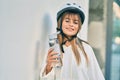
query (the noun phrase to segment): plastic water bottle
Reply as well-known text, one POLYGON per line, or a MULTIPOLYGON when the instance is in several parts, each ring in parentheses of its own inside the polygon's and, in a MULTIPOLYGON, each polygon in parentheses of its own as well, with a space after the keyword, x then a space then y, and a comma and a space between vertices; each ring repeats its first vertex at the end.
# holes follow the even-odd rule
POLYGON ((57 36, 59 33, 58 31, 57 33, 56 33, 49 35, 49 46, 54 49, 54 51, 58 53, 57 56, 58 54, 58 59, 57 57, 58 63, 53 64, 53 67, 57 68, 61 68, 62 64, 61 60, 62 62, 61 58, 61 54, 59 42, 57 36))

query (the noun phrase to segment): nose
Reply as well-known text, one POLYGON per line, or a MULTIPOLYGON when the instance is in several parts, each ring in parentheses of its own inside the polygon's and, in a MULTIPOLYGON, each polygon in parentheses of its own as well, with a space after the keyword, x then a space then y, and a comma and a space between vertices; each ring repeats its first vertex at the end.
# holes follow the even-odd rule
POLYGON ((72 27, 73 27, 73 22, 70 21, 69 26, 72 27))

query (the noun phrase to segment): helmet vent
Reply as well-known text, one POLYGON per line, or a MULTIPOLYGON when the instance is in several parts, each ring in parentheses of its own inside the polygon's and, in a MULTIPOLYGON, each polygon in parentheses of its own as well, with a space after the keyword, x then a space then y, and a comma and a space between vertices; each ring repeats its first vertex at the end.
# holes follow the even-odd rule
POLYGON ((76 5, 76 3, 73 3, 73 5, 76 5))
POLYGON ((67 5, 72 5, 69 3, 67 3, 67 5))
POLYGON ((77 6, 80 8, 81 8, 81 6, 77 6))

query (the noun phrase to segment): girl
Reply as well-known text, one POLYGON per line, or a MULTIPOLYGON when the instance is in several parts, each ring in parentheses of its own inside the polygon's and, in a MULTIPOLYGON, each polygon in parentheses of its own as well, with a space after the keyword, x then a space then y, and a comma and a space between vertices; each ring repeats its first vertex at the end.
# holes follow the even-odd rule
POLYGON ((53 65, 51 64, 56 63, 56 65, 59 61, 58 60, 59 57, 57 55, 58 53, 53 50, 55 49, 49 49, 48 52, 46 59, 46 64, 44 64, 40 73, 40 77, 41 79, 50 80, 105 80, 102 73, 100 69, 97 61, 93 51, 89 44, 86 42, 78 38, 77 35, 80 30, 85 18, 84 12, 82 8, 74 3, 72 4, 66 4, 59 12, 58 10, 57 17, 57 22, 58 28, 57 26, 57 31, 61 31, 60 32, 57 37, 58 37, 61 53, 61 61, 60 61, 62 65, 60 68, 53 67, 53 65))

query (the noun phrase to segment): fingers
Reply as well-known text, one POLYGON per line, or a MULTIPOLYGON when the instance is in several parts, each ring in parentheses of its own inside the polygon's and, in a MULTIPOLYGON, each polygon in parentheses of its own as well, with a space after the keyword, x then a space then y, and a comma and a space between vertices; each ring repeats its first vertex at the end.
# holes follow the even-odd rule
POLYGON ((55 49, 51 48, 48 50, 48 54, 49 54, 55 49))
POLYGON ((47 60, 47 64, 50 64, 58 62, 57 58, 58 60, 58 58, 57 54, 59 53, 52 51, 55 49, 49 49, 48 52, 47 60))
POLYGON ((48 60, 47 64, 51 64, 50 65, 53 63, 58 63, 58 60, 48 60))
POLYGON ((51 48, 48 50, 48 57, 50 57, 54 55, 55 55, 59 54, 53 51, 55 49, 51 48))

